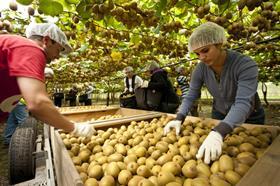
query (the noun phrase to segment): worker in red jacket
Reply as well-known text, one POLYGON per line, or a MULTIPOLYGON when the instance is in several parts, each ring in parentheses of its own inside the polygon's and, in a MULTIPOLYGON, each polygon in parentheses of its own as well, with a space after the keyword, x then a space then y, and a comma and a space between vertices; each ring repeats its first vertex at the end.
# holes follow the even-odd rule
POLYGON ((58 111, 50 100, 46 91, 44 71, 46 64, 55 59, 58 59, 62 53, 66 54, 70 52, 71 48, 64 33, 54 24, 46 23, 37 24, 33 23, 27 27, 26 32, 27 38, 15 35, 0 35, 0 87, 2 87, 0 93, 0 122, 5 120, 8 114, 15 106, 21 97, 25 99, 28 110, 38 119, 48 124, 72 133, 76 135, 91 136, 96 130, 90 125, 81 125, 69 121, 62 115, 58 111))

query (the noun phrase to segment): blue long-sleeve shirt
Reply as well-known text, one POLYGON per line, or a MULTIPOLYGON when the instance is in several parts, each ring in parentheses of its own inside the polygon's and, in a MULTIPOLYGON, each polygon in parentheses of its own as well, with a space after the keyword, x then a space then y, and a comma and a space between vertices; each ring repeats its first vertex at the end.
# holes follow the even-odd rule
POLYGON ((178 111, 177 115, 177 119, 183 119, 189 111, 194 101, 199 98, 201 89, 204 83, 208 90, 213 97, 213 109, 217 111, 226 115, 226 116, 222 122, 226 123, 232 128, 239 124, 243 123, 248 117, 254 108, 254 97, 257 91, 258 68, 256 63, 251 58, 240 53, 232 50, 227 50, 227 54, 224 66, 221 73, 220 77, 220 81, 217 81, 214 71, 208 66, 201 62, 198 64, 192 74, 189 91, 187 96, 183 99, 178 111))

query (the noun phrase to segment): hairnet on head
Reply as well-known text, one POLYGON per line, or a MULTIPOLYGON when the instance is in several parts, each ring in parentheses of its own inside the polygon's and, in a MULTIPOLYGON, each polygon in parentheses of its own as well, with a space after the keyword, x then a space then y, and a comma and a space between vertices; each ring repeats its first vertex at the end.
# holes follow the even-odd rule
POLYGON ((133 68, 130 66, 126 67, 125 67, 123 71, 123 73, 133 72, 133 68))
POLYGON ((153 61, 151 63, 150 61, 150 65, 149 63, 146 70, 152 71, 161 67, 159 65, 157 62, 153 61))
POLYGON ((26 37, 29 38, 32 36, 36 35, 41 36, 47 36, 51 39, 60 44, 64 49, 63 54, 66 54, 72 51, 71 47, 68 42, 66 35, 60 30, 58 26, 52 23, 31 23, 26 29, 26 37))
POLYGON ((225 32, 224 28, 215 23, 211 22, 207 22, 207 23, 202 24, 196 28, 192 34, 191 35, 188 42, 188 48, 190 52, 202 47, 213 44, 224 44, 226 43, 226 39, 225 32))
POLYGON ((180 66, 178 67, 174 70, 178 73, 179 73, 184 70, 185 67, 184 66, 180 66))
POLYGON ((50 78, 54 76, 54 73, 52 69, 48 67, 45 67, 44 71, 45 77, 46 77, 50 78))

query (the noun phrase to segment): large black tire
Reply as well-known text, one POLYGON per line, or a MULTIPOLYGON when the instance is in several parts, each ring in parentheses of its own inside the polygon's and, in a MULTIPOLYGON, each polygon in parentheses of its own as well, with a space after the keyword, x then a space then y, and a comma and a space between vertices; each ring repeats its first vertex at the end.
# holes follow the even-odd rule
POLYGON ((38 121, 34 118, 30 116, 27 118, 26 118, 24 122, 20 125, 18 126, 21 128, 31 128, 33 130, 34 134, 34 141, 35 141, 37 136, 38 130, 38 121))
POLYGON ((35 150, 35 139, 36 137, 33 129, 28 127, 26 128, 22 127, 18 127, 12 137, 9 148, 9 172, 8 170, 10 184, 14 184, 29 180, 35 177, 35 160, 32 154, 35 150))

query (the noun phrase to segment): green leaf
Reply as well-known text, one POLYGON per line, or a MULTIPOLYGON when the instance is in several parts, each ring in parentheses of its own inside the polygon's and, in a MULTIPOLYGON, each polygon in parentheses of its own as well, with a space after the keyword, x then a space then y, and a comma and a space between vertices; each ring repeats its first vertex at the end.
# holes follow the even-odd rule
POLYGON ((138 44, 139 43, 141 39, 139 35, 137 34, 136 34, 132 35, 132 37, 130 38, 130 42, 135 43, 133 44, 138 44))
POLYGON ((280 1, 277 1, 275 8, 275 11, 280 12, 280 1))
MULTIPOLYGON (((63 9, 67 9, 68 11, 72 11, 71 8, 72 8, 71 5, 66 1, 68 0, 54 0, 62 4, 63 5, 63 9)), ((79 0, 79 1, 80 1, 81 0, 79 0)))
POLYGON ((81 1, 79 0, 66 0, 67 3, 72 4, 77 4, 81 1))
POLYGON ((160 16, 162 11, 164 10, 167 5, 167 0, 160 0, 160 2, 155 6, 157 6, 157 10, 156 15, 159 16, 160 16))
POLYGON ((219 5, 225 4, 229 2, 231 0, 212 0, 213 3, 219 5))
POLYGON ((62 4, 56 1, 50 0, 41 0, 39 3, 39 8, 44 14, 52 16, 56 16, 60 14, 63 10, 63 8, 62 4))
POLYGON ((32 0, 16 0, 17 2, 23 5, 29 5, 34 1, 32 0))
POLYGON ((86 1, 84 0, 82 0, 78 5, 76 9, 76 10, 80 16, 84 19, 87 19, 91 17, 92 10, 91 9, 88 5, 86 1))

